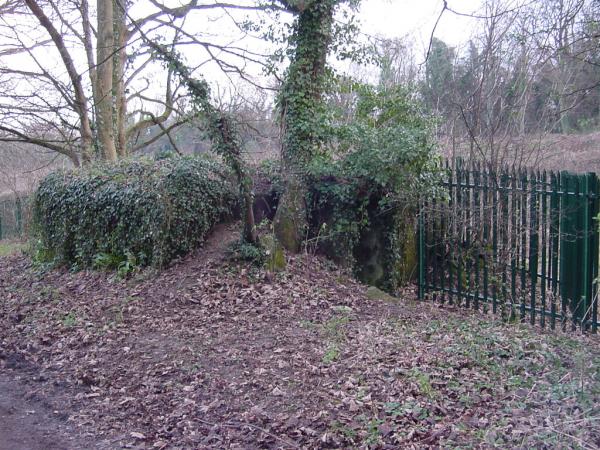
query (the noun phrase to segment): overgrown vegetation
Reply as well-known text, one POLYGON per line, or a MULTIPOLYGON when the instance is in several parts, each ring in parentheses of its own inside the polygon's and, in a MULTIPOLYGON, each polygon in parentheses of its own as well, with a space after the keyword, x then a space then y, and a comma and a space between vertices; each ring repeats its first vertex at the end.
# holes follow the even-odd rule
POLYGON ((226 215, 237 197, 224 167, 212 159, 187 158, 169 158, 158 161, 125 161, 109 166, 101 165, 86 169, 53 173, 42 181, 33 201, 33 234, 35 242, 35 255, 41 261, 80 267, 117 268, 124 276, 136 266, 165 266, 174 258, 184 254, 201 244, 211 227, 226 215))
POLYGON ((360 2, 356 0, 327 0, 312 2, 280 0, 286 9, 294 14, 295 18, 287 44, 290 63, 285 75, 283 84, 278 96, 278 106, 282 128, 282 158, 285 186, 274 221, 274 232, 284 248, 296 252, 300 249, 302 239, 307 227, 307 212, 305 197, 307 187, 304 179, 307 166, 325 148, 328 138, 328 112, 324 98, 332 74, 327 64, 327 57, 330 51, 336 47, 334 14, 342 4, 346 3, 355 8, 360 2))
POLYGON ((165 47, 148 40, 145 34, 140 30, 142 36, 148 43, 158 58, 165 62, 169 69, 179 76, 188 90, 195 115, 203 121, 206 129, 206 133, 212 144, 212 150, 224 160, 237 178, 238 185, 244 211, 243 214, 244 222, 243 239, 250 244, 257 244, 257 237, 253 211, 253 192, 252 179, 248 172, 242 153, 243 148, 236 125, 232 117, 213 105, 209 84, 202 78, 194 78, 189 67, 183 63, 181 56, 165 47))
MULTIPOLYGON (((413 217, 420 195, 433 196, 441 195, 439 184, 440 166, 432 136, 434 122, 408 90, 398 87, 374 87, 344 80, 340 85, 339 94, 353 104, 350 118, 347 110, 337 107, 330 101, 331 118, 329 150, 320 152, 307 166, 307 192, 306 199, 309 222, 305 243, 322 251, 339 263, 353 268, 361 280, 392 291, 409 276, 416 257, 415 235, 413 217)), ((281 191, 281 178, 273 177, 274 190, 281 191)), ((267 165, 266 176, 273 176, 272 165, 267 165)))
POLYGON ((244 261, 252 263, 259 266, 265 262, 266 256, 265 251, 262 246, 253 244, 248 242, 243 239, 241 239, 231 243, 227 249, 227 253, 230 260, 235 261, 244 261))

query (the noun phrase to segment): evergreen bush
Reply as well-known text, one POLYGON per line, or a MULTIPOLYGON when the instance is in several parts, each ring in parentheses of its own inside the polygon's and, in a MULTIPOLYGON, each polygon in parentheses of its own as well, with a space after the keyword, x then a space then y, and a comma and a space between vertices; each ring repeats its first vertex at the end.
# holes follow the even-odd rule
POLYGON ((42 261, 79 267, 94 267, 97 261, 112 261, 117 268, 122 262, 135 260, 137 265, 163 267, 175 258, 185 254, 202 243, 210 229, 226 215, 237 199, 236 190, 223 166, 210 159, 193 157, 176 157, 155 161, 147 160, 123 161, 113 165, 95 166, 88 169, 55 172, 49 175, 41 182, 33 200, 33 235, 37 245, 37 255, 42 261))

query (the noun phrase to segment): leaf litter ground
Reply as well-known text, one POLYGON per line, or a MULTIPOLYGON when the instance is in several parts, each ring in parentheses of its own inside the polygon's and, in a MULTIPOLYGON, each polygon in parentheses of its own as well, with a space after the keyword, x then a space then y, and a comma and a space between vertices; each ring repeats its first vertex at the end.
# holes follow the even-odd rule
MULTIPOLYGON (((52 417, 40 422, 47 427, 59 421, 69 439, 61 448, 104 448, 238 448, 600 448, 600 346, 596 337, 573 336, 495 321, 491 316, 417 302, 409 289, 396 301, 367 294, 367 289, 317 257, 305 255, 290 258, 285 272, 269 278, 259 269, 222 260, 223 245, 238 236, 233 228, 221 229, 204 248, 159 274, 147 271, 126 282, 103 272, 39 271, 25 255, 0 258, 0 388, 7 387, 24 402, 40 402, 52 417)), ((36 437, 41 424, 22 423, 22 431, 36 437)))

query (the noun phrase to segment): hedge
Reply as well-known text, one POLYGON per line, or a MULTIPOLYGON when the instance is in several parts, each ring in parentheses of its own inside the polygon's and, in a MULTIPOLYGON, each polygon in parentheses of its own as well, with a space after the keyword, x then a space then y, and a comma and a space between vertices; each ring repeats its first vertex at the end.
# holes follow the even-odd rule
POLYGON ((134 261, 136 265, 163 267, 175 258, 185 254, 202 243, 210 229, 227 214, 237 198, 236 191, 229 179, 225 168, 215 161, 193 157, 182 157, 155 161, 145 160, 125 161, 112 165, 52 173, 43 180, 34 196, 32 231, 37 244, 37 255, 39 259, 81 268, 97 265, 118 265, 120 261, 134 261))

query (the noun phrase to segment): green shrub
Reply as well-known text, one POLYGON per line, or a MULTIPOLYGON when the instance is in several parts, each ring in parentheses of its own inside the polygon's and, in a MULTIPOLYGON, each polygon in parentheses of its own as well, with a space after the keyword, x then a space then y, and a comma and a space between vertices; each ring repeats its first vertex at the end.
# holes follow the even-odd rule
POLYGON ((222 165, 208 159, 176 157, 152 161, 147 160, 125 161, 109 166, 96 166, 92 168, 52 173, 42 181, 35 195, 33 206, 33 234, 38 246, 36 254, 55 263, 84 267, 104 267, 127 268, 135 262, 135 266, 164 266, 177 257, 185 254, 200 244, 212 226, 224 217, 237 199, 236 191, 222 165))
POLYGON ((261 265, 264 263, 266 256, 265 251, 260 245, 247 242, 242 239, 232 242, 227 249, 227 254, 230 260, 235 261, 246 261, 257 265, 261 265))
POLYGON ((313 160, 308 167, 309 192, 307 200, 310 213, 310 235, 317 239, 319 248, 339 263, 352 267, 360 280, 392 292, 409 277, 416 256, 413 223, 419 199, 441 196, 440 182, 441 166, 434 139, 434 121, 410 91, 401 87, 375 87, 358 83, 342 86, 342 92, 353 96, 352 108, 334 112, 331 135, 331 149, 313 160))

